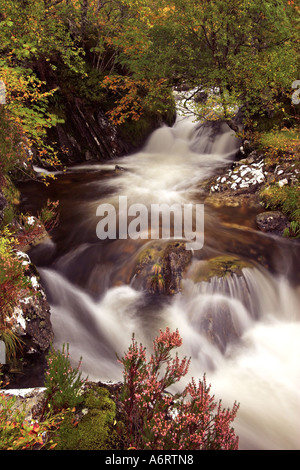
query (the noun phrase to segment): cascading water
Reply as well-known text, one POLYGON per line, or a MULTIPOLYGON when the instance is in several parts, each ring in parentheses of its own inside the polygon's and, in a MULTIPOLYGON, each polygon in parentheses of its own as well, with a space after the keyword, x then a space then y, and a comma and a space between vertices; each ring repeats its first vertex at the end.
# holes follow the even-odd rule
POLYGON ((96 235, 96 208, 104 202, 117 206, 120 196, 126 196, 129 204, 139 202, 149 207, 154 203, 179 204, 204 202, 200 184, 233 159, 238 145, 236 138, 225 124, 215 132, 209 127, 196 125, 189 119, 178 120, 172 128, 163 127, 154 132, 141 151, 108 164, 81 165, 70 169, 41 192, 40 186, 30 183, 21 185, 24 209, 37 210, 47 198, 60 201, 60 225, 54 230, 52 240, 34 249, 30 255, 38 267, 49 298, 56 347, 68 342, 74 363, 83 356, 82 371, 92 380, 121 380, 122 372, 116 358, 128 348, 133 333, 149 349, 160 328, 178 328, 183 340, 182 355, 191 356, 190 377, 201 378, 205 372, 217 398, 222 398, 223 405, 231 407, 236 400, 241 404, 234 424, 242 449, 300 449, 300 430, 298 419, 300 408, 300 370, 299 366, 300 338, 300 303, 299 280, 295 279, 299 246, 287 240, 271 237, 256 231, 251 211, 240 213, 237 208, 231 211, 233 226, 223 223, 222 214, 205 205, 204 248, 195 252, 182 280, 182 290, 173 295, 151 294, 144 292, 133 276, 141 251, 151 245, 151 240, 99 240, 96 235), (210 260, 225 262, 231 261, 231 267, 224 277, 217 275, 210 260), (234 226, 235 218, 239 218, 239 229, 234 226))

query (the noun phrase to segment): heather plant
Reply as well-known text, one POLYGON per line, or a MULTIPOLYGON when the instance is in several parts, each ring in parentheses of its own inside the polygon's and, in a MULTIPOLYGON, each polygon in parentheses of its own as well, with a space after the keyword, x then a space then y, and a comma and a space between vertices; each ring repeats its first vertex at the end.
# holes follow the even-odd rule
POLYGON ((160 335, 153 342, 153 353, 147 363, 146 348, 138 344, 133 336, 131 344, 126 354, 119 360, 124 368, 124 380, 121 397, 124 407, 128 439, 127 446, 131 448, 151 450, 236 450, 238 446, 238 439, 231 425, 236 416, 239 405, 235 403, 232 409, 223 409, 221 400, 217 403, 210 393, 210 388, 207 384, 205 375, 197 384, 193 378, 182 393, 170 394, 167 389, 173 385, 186 375, 191 361, 185 357, 180 361, 177 354, 172 359, 170 351, 182 345, 182 340, 177 330, 172 333, 167 327, 165 332, 160 331, 160 335))
POLYGON ((45 391, 46 403, 48 403, 54 412, 65 409, 74 407, 81 403, 83 399, 81 393, 81 388, 84 382, 84 381, 81 377, 81 372, 79 371, 81 364, 81 358, 77 367, 73 368, 70 361, 69 345, 63 344, 62 351, 51 349, 47 356, 47 369, 45 375, 44 385, 46 389, 45 391))

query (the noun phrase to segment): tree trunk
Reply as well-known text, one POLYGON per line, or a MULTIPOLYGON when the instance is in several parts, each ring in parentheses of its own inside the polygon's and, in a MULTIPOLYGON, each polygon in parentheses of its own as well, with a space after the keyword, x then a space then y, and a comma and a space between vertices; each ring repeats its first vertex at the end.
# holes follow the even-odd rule
POLYGON ((87 19, 88 7, 88 0, 82 0, 81 15, 81 39, 84 46, 86 34, 87 19))

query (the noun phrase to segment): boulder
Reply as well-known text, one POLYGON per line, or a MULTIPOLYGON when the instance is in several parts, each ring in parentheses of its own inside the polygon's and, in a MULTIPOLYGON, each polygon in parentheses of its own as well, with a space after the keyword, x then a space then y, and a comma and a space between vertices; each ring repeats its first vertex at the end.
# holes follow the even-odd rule
POLYGON ((146 248, 142 249, 137 262, 132 279, 133 285, 144 290, 152 294, 159 293, 167 295, 173 295, 181 290, 181 283, 183 275, 192 258, 192 252, 186 249, 186 244, 183 242, 175 242, 151 242, 146 248))
POLYGON ((25 253, 19 252, 19 256, 23 258, 26 269, 26 274, 32 287, 29 295, 19 300, 18 304, 13 308, 11 316, 12 330, 20 342, 20 347, 17 352, 16 361, 9 361, 5 366, 5 381, 9 382, 10 388, 14 387, 18 388, 23 387, 38 387, 42 386, 44 378, 44 372, 46 365, 46 356, 53 341, 54 337, 50 316, 51 317, 50 306, 47 300, 45 292, 39 281, 39 275, 35 267, 25 253))
POLYGON ((200 294, 197 314, 194 315, 193 320, 194 327, 200 331, 207 339, 211 343, 215 346, 224 354, 229 344, 236 343, 240 339, 242 330, 237 313, 236 302, 240 302, 241 308, 245 308, 252 316, 251 305, 251 292, 244 276, 243 268, 253 268, 252 264, 237 256, 231 255, 223 255, 214 257, 210 259, 197 261, 192 264, 187 273, 187 277, 197 285, 196 292, 200 294))
POLYGON ((44 290, 39 281, 39 275, 35 267, 30 261, 28 256, 24 253, 19 252, 19 256, 24 258, 23 263, 26 263, 26 275, 29 277, 32 288, 32 294, 20 300, 19 305, 15 307, 12 316, 15 321, 15 331, 22 340, 24 345, 23 350, 23 354, 32 353, 43 353, 47 352, 53 340, 54 336, 50 319, 50 307, 44 290))
POLYGON ((128 147, 120 137, 115 126, 111 124, 105 113, 101 110, 98 103, 85 103, 76 98, 65 103, 65 122, 57 125, 46 132, 50 143, 57 142, 57 149, 65 149, 65 152, 60 154, 60 159, 63 164, 68 164, 85 161, 105 161, 113 159, 128 152, 128 147))
POLYGON ((239 332, 234 324, 230 310, 228 304, 224 302, 218 305, 217 308, 209 307, 200 320, 200 327, 201 331, 211 343, 215 345, 222 353, 225 353, 227 346, 238 341, 240 337, 239 332))
POLYGON ((289 227, 289 221, 287 217, 283 213, 279 211, 267 211, 261 213, 256 216, 256 221, 258 228, 264 232, 269 232, 282 235, 285 229, 289 227))
POLYGON ((204 282, 210 282, 214 278, 222 278, 229 277, 233 275, 242 276, 242 269, 248 267, 252 266, 247 262, 240 258, 233 255, 221 255, 210 259, 197 262, 194 267, 189 270, 189 276, 195 283, 204 282))

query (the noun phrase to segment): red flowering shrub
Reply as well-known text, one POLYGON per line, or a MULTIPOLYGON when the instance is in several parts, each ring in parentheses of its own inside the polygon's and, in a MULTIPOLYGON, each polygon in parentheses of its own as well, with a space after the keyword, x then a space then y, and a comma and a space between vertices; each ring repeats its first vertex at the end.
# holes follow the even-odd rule
POLYGON ((165 332, 161 331, 159 336, 154 340, 153 345, 154 352, 147 363, 146 358, 146 350, 141 344, 139 347, 133 336, 132 343, 124 357, 119 360, 124 366, 124 381, 121 398, 125 409, 125 418, 128 434, 128 447, 133 447, 137 449, 162 450, 236 450, 238 446, 238 438, 230 425, 235 418, 238 408, 236 402, 231 410, 222 408, 221 401, 215 403, 214 396, 210 396, 210 386, 207 386, 205 377, 196 384, 194 379, 187 385, 183 392, 173 395, 167 393, 167 388, 174 384, 187 374, 190 362, 187 358, 179 360, 178 355, 172 358, 170 352, 182 344, 182 340, 177 330, 172 334, 168 327, 165 332))

